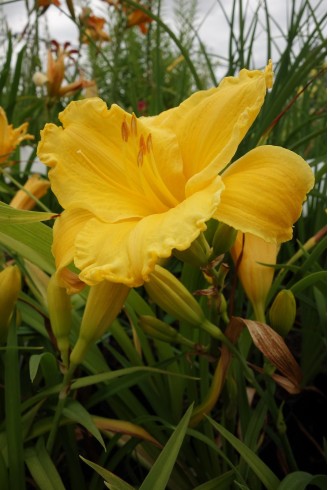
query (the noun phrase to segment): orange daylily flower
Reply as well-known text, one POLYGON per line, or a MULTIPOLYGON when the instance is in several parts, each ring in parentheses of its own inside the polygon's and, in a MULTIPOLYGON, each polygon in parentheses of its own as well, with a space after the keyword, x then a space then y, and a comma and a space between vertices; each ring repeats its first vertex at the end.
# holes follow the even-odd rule
POLYGON ((110 37, 104 29, 103 29, 106 21, 104 18, 93 15, 91 9, 87 7, 82 9, 82 12, 79 18, 81 24, 84 28, 84 34, 82 37, 82 43, 88 43, 90 38, 96 41, 109 41, 110 37))
POLYGON ((13 125, 9 124, 7 118, 6 114, 2 107, 0 107, 0 166, 4 164, 10 165, 13 162, 8 162, 8 158, 17 146, 24 140, 30 140, 34 139, 34 135, 26 134, 28 127, 27 121, 17 128, 13 128, 13 125))
POLYGON ((61 5, 59 0, 37 0, 37 6, 40 7, 48 7, 52 5, 59 7, 61 5))
MULTIPOLYGON (((103 0, 110 5, 115 7, 116 9, 120 9, 126 14, 127 18, 127 22, 126 26, 127 28, 132 27, 138 25, 142 33, 145 34, 148 32, 148 24, 154 20, 141 9, 133 9, 133 7, 126 5, 124 1, 120 0, 103 0)), ((140 6, 144 6, 141 3, 140 6)))
POLYGON ((56 41, 52 41, 53 48, 48 50, 48 56, 47 71, 46 75, 42 73, 38 72, 33 75, 33 80, 36 85, 42 85, 46 83, 49 97, 60 97, 87 87, 94 85, 94 81, 89 81, 82 78, 63 86, 63 83, 65 75, 65 59, 70 58, 72 54, 76 53, 76 50, 72 49, 68 49, 70 43, 65 43, 62 48, 56 41))
POLYGON ((153 19, 140 9, 136 9, 128 15, 127 22, 127 27, 130 27, 138 25, 140 29, 143 34, 147 34, 148 30, 148 25, 153 19))

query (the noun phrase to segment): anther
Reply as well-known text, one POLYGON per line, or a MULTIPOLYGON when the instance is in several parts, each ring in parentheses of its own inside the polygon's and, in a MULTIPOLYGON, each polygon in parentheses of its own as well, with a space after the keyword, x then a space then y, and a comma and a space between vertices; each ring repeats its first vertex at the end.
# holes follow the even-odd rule
POLYGON ((131 128, 131 132, 135 137, 137 134, 137 119, 134 113, 133 112, 131 119, 131 124, 130 122, 131 128))
POLYGON ((138 167, 141 167, 143 164, 143 152, 141 148, 140 149, 138 153, 137 160, 138 167))
POLYGON ((139 143, 140 150, 145 154, 147 150, 145 142, 143 135, 141 135, 139 143))
POLYGON ((122 124, 121 129, 122 139, 126 142, 128 141, 129 133, 129 129, 127 124, 125 120, 124 120, 122 124))
POLYGON ((152 139, 151 132, 147 137, 146 144, 147 150, 149 153, 152 149, 152 139))

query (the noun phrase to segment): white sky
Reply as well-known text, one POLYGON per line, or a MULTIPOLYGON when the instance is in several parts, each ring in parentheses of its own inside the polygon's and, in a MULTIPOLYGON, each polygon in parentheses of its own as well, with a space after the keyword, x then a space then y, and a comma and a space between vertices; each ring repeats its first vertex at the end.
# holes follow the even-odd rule
MULTIPOLYGON (((198 0, 196 21, 194 25, 197 29, 198 33, 210 52, 223 56, 227 56, 229 30, 218 0, 198 0)), ((77 28, 72 21, 55 7, 51 5, 43 17, 47 22, 50 38, 61 42, 70 41, 73 45, 77 44, 78 34, 77 28)), ((25 26, 27 17, 25 1, 19 0, 13 3, 6 3, 6 0, 0 0, 0 5, 4 3, 0 9, 0 19, 3 12, 9 26, 13 33, 20 33, 25 26)), ((269 11, 277 23, 284 29, 287 22, 287 13, 290 9, 293 0, 268 0, 269 11)), ((172 0, 162 0, 162 18, 170 27, 174 29, 176 18, 174 14, 174 6, 179 2, 172 0)), ((266 46, 264 34, 262 38, 257 39, 255 53, 255 67, 259 68, 266 64, 266 46)), ((88 3, 97 15, 103 15, 108 20, 107 10, 109 5, 100 0, 89 0, 88 3)), ((244 0, 243 5, 247 5, 249 14, 255 11, 257 7, 264 0, 244 0)), ((312 7, 319 5, 321 13, 326 13, 326 0, 311 0, 312 7)), ((229 15, 233 4, 233 0, 220 0, 229 15)), ((277 28, 272 24, 272 32, 278 43, 281 36, 277 28)), ((81 0, 73 0, 77 15, 81 9, 81 0)), ((62 9, 67 11, 65 0, 61 0, 62 9)), ((261 18, 264 19, 264 9, 261 9, 261 18)), ((236 22, 236 32, 238 32, 238 22, 236 22)), ((34 0, 28 0, 32 6, 34 0)), ((301 0, 297 0, 298 5, 301 0)))

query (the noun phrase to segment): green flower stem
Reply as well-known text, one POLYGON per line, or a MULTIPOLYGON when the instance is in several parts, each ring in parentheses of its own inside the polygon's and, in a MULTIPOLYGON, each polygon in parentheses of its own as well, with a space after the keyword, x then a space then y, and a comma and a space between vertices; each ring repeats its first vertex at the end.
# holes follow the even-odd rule
POLYGON ((62 387, 60 391, 57 405, 53 421, 47 442, 46 447, 49 454, 51 454, 55 441, 63 409, 64 409, 66 402, 68 396, 70 391, 71 381, 74 372, 76 368, 76 365, 71 365, 69 369, 65 374, 63 380, 62 387))

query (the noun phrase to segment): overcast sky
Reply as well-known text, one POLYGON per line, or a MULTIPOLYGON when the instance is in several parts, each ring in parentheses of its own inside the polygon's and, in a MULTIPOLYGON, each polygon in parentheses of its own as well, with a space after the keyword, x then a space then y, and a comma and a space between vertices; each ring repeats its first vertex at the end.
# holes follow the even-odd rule
MULTIPOLYGON (((229 29, 218 0, 198 0, 196 21, 193 26, 198 27, 198 34, 211 52, 221 56, 227 56, 228 35, 229 29)), ((60 42, 70 41, 73 45, 78 43, 78 32, 77 28, 64 13, 60 12, 55 6, 50 6, 44 17, 47 21, 50 37, 60 42)), ((20 33, 26 25, 26 10, 25 1, 19 0, 13 3, 6 3, 6 0, 0 0, 0 5, 4 3, 1 8, 13 33, 20 33)), ((285 30, 286 23, 292 0, 268 0, 270 13, 278 24, 285 30)), ((179 2, 172 0, 162 0, 162 18, 173 30, 175 21, 174 6, 179 2)), ((257 39, 254 63, 255 67, 259 68, 266 64, 266 50, 265 35, 261 38, 257 39)), ((100 0, 89 0, 89 4, 97 15, 102 15, 108 20, 107 10, 109 5, 100 0)), ((258 5, 264 2, 260 0, 250 0, 242 2, 248 6, 249 19, 256 10, 258 5)), ((326 12, 326 0, 310 0, 313 7, 319 4, 321 13, 326 12)), ((233 4, 233 0, 225 0, 221 2, 229 15, 233 4)), ((272 32, 278 43, 282 41, 278 30, 272 23, 272 32)), ((78 14, 81 9, 79 0, 72 0, 78 14)), ((62 9, 66 10, 66 0, 61 0, 62 9)), ((261 9, 261 17, 264 22, 264 9, 261 9)), ((236 23, 236 32, 238 32, 238 23, 236 23)), ((278 55, 274 53, 273 58, 278 55)), ((297 0, 298 5, 301 0, 297 0)))

